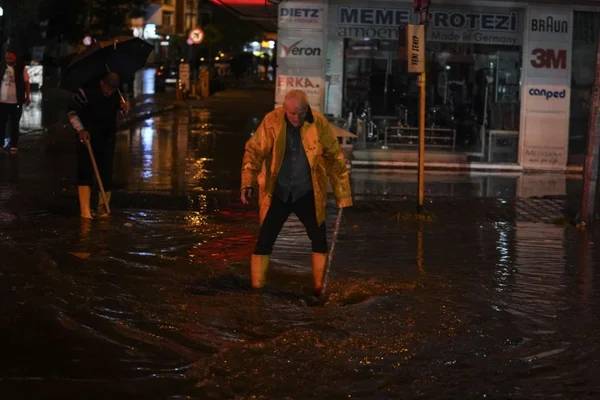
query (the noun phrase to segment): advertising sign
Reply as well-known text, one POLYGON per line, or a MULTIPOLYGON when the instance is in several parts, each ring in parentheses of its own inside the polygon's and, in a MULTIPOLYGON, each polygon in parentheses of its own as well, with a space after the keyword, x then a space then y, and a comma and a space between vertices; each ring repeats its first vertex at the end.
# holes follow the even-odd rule
MULTIPOLYGON (((518 10, 476 7, 460 10, 438 7, 431 9, 429 23, 427 31, 427 39, 432 41, 508 45, 520 45, 522 41, 522 34, 523 30, 521 14, 518 10)), ((400 6, 396 8, 380 7, 363 7, 341 6, 337 9, 336 32, 337 37, 381 39, 385 40, 398 39, 400 30, 408 24, 413 13, 409 6, 400 6)))
POLYGON ((296 36, 294 37, 280 38, 278 45, 278 57, 281 59, 285 58, 308 59, 318 59, 324 56, 322 41, 322 37, 305 37, 296 36))
POLYGON ((425 32, 424 25, 413 25, 411 24, 407 26, 407 49, 408 73, 423 73, 425 69, 425 32))
POLYGON ((563 11, 544 7, 530 7, 528 13, 526 32, 528 40, 523 50, 524 82, 522 91, 521 129, 519 159, 521 165, 527 169, 564 170, 567 164, 569 127, 571 72, 572 13, 567 10, 563 11))
POLYGON ((310 105, 316 109, 320 109, 322 100, 324 87, 322 78, 318 76, 283 75, 278 74, 276 81, 276 104, 282 104, 286 94, 289 90, 296 89, 303 90, 307 95, 310 105))
POLYGON ((303 29, 322 30, 324 25, 325 13, 325 5, 320 3, 300 2, 283 2, 279 5, 278 14, 278 24, 280 31, 281 29, 298 28, 303 29))

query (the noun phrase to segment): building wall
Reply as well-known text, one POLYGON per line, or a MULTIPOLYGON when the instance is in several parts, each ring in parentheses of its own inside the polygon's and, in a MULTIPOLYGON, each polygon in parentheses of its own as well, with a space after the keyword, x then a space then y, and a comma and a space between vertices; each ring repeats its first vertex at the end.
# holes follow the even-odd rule
MULTIPOLYGON (((600 7, 589 1, 577 2, 507 1, 496 0, 455 2, 439 0, 435 2, 429 24, 427 43, 437 66, 448 68, 447 79, 451 79, 452 68, 465 68, 460 62, 444 64, 447 49, 452 49, 455 59, 458 49, 471 58, 471 71, 464 71, 465 82, 450 81, 455 85, 469 87, 477 98, 472 100, 476 123, 481 127, 483 115, 488 118, 486 129, 474 130, 464 150, 481 161, 519 163, 524 169, 565 170, 568 161, 571 97, 571 82, 579 79, 573 76, 572 64, 573 16, 575 11, 600 12, 600 7), (512 143, 502 151, 494 152, 502 143, 512 143), (482 104, 486 105, 486 112, 481 112, 482 104)), ((323 111, 338 117, 346 117, 349 110, 357 111, 347 106, 361 96, 360 86, 369 77, 360 75, 360 52, 371 52, 375 58, 372 64, 386 65, 387 56, 388 71, 381 71, 385 79, 406 79, 391 71, 398 71, 398 64, 405 62, 402 31, 398 27, 414 20, 411 1, 395 1, 325 0, 321 1, 285 1, 279 5, 279 25, 277 97, 278 104, 288 89, 298 87, 309 91, 312 103, 323 111), (356 91, 349 95, 347 81, 350 64, 357 64, 356 91), (369 40, 377 39, 379 48, 369 48, 369 40), (390 56, 397 47, 400 56, 390 56), (320 57, 315 56, 315 49, 321 49, 320 57), (382 48, 391 45, 393 50, 382 48)), ((448 83, 438 80, 435 87, 428 87, 428 106, 448 94, 440 88, 448 83)))
POLYGON ((176 34, 185 35, 196 26, 198 21, 199 0, 172 0, 166 4, 164 0, 154 0, 148 7, 146 11, 146 22, 156 24, 160 29, 161 33, 168 34, 176 34), (165 14, 170 15, 171 23, 168 25, 165 24, 165 14))

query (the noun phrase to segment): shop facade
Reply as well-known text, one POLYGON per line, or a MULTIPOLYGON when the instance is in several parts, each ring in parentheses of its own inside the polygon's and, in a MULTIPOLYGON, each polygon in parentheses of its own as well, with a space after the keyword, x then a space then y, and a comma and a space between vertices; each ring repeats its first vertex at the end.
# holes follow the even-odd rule
MULTIPOLYGON (((584 150, 589 108, 587 104, 593 83, 600 8, 572 3, 562 6, 534 2, 466 1, 462 3, 437 1, 431 6, 426 42, 427 104, 427 148, 433 152, 451 154, 467 163, 505 164, 535 170, 565 170, 569 164, 578 163, 584 150)), ((332 0, 317 2, 282 2, 279 6, 277 104, 289 88, 301 88, 309 93, 311 104, 347 125, 360 136, 355 146, 360 149, 409 153, 414 148, 418 115, 418 96, 417 77, 407 72, 405 25, 415 21, 410 1, 385 1, 332 0)))

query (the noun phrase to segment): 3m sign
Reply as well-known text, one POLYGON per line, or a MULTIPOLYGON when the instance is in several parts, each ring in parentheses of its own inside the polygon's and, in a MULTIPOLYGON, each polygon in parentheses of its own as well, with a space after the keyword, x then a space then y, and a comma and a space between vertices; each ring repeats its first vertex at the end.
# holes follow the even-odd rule
POLYGON ((533 56, 531 60, 531 65, 535 68, 558 69, 567 69, 567 50, 563 49, 552 49, 536 48, 532 50, 531 55, 533 56))

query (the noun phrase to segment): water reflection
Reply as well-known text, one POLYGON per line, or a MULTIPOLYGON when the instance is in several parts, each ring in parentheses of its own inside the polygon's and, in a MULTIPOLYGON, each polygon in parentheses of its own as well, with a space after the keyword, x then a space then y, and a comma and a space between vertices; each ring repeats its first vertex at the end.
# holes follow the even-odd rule
MULTIPOLYGON (((239 166, 244 139, 244 121, 229 110, 222 113, 193 108, 153 117, 117 134, 115 213, 107 220, 79 223, 73 194, 55 194, 54 170, 68 176, 74 165, 55 154, 24 152, 19 158, 26 173, 16 185, 11 182, 9 157, 0 158, 0 289, 4 320, 0 374, 22 396, 23 390, 42 393, 39 397, 75 398, 83 392, 111 398, 137 397, 196 398, 294 398, 504 398, 525 399, 557 397, 580 398, 598 393, 597 368, 600 295, 594 282, 597 272, 598 230, 582 234, 571 227, 543 223, 552 220, 539 215, 562 210, 555 200, 515 201, 509 197, 485 198, 488 194, 502 192, 490 179, 457 180, 444 177, 442 186, 457 196, 430 198, 427 205, 432 221, 414 220, 414 200, 386 200, 385 196, 370 197, 344 212, 330 278, 328 302, 318 306, 311 302, 310 243, 300 222, 292 217, 277 241, 267 287, 261 294, 249 291, 248 256, 252 251, 258 227, 256 210, 238 205, 239 166)), ((384 178, 381 188, 395 194, 405 178, 384 178)), ((332 203, 328 209, 329 238, 336 214, 332 203)))
POLYGON ((39 91, 33 91, 31 94, 31 103, 28 105, 23 107, 23 111, 20 123, 21 131, 25 133, 26 132, 31 131, 38 130, 42 129, 42 93, 39 91))
POLYGON ((234 125, 227 127, 214 123, 215 116, 204 109, 181 109, 172 114, 166 114, 147 119, 138 125, 118 133, 116 146, 115 167, 118 172, 115 176, 115 182, 118 187, 133 191, 165 191, 175 194, 185 195, 193 192, 212 191, 218 190, 223 191, 237 190, 239 179, 239 170, 244 143, 247 138, 246 134, 234 125))

